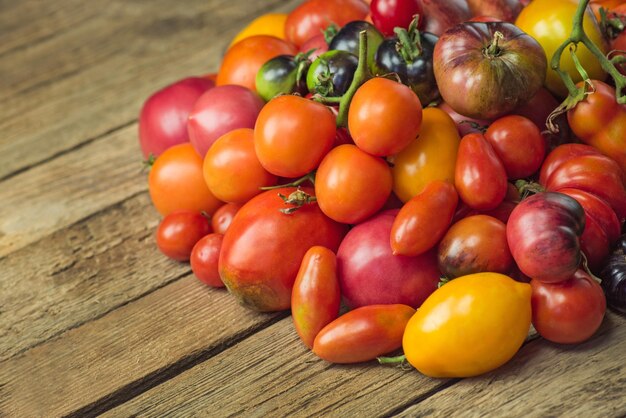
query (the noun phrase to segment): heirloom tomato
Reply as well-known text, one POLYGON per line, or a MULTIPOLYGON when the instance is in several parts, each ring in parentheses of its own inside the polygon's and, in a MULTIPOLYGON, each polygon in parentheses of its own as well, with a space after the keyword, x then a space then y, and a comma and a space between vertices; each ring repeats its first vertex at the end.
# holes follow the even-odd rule
POLYGON ((223 234, 217 233, 210 233, 199 240, 194 246, 191 252, 190 259, 190 266, 194 274, 199 280, 208 285, 214 287, 225 287, 219 275, 218 263, 219 259, 219 255, 223 239, 223 234))
MULTIPOLYGON (((555 51, 570 35, 573 25, 573 17, 578 6, 578 0, 534 0, 523 9, 515 21, 516 26, 531 36, 540 44, 549 60, 551 59, 555 51)), ((591 79, 604 80, 606 74, 595 56, 581 43, 575 53, 591 79)), ((585 13, 583 24, 584 31, 590 39, 603 53, 607 53, 607 47, 597 22, 592 12, 588 9, 585 13)), ((545 84, 547 88, 559 97, 566 97, 567 89, 557 73, 548 68, 546 75, 545 84)), ((567 50, 561 56, 560 64, 561 69, 567 72, 575 82, 580 81, 581 77, 575 66, 572 58, 567 50)))
POLYGON ((194 245, 202 238, 211 232, 211 228, 209 220, 204 215, 199 212, 191 211, 177 211, 171 213, 164 217, 157 229, 156 236, 156 240, 159 250, 169 258, 179 261, 184 261, 189 260, 194 245))
POLYGON ((433 377, 467 377, 476 376, 493 370, 510 360, 519 349, 527 336, 531 322, 531 288, 529 284, 516 282, 511 278, 501 274, 488 272, 464 276, 451 281, 435 291, 422 305, 415 315, 409 320, 404 333, 402 346, 408 362, 423 374, 433 377))
POLYGON ((389 159, 392 164, 393 184, 393 190, 401 201, 406 202, 423 190, 427 184, 434 180, 444 180, 454 183, 457 154, 460 140, 455 123, 447 113, 437 108, 425 108, 422 113, 422 121, 419 136, 399 153, 389 159))

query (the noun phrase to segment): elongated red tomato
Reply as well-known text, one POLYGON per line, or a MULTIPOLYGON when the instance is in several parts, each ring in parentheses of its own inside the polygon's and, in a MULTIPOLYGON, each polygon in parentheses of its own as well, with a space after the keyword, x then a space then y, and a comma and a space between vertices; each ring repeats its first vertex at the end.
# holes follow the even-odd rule
POLYGON ((394 255, 399 255, 415 256, 423 253, 434 247, 443 236, 450 225, 458 202, 458 195, 453 185, 446 181, 436 180, 427 185, 422 192, 407 202, 400 210, 394 221, 391 232, 391 245, 394 255))
POLYGON ((314 340, 321 329, 338 317, 340 305, 341 296, 337 273, 336 255, 327 248, 320 246, 314 246, 309 249, 304 256, 293 287, 291 303, 292 317, 297 333, 307 347, 312 348, 314 340))
POLYGON ((507 193, 507 175, 503 165, 493 148, 487 141, 481 133, 470 133, 462 138, 459 147, 455 172, 455 185, 461 199, 469 206, 474 209, 483 210, 493 209, 500 205, 507 193))
POLYGON ((401 347, 404 330, 409 320, 416 311, 409 306, 400 304, 392 305, 370 305, 355 309, 341 316, 322 329, 314 340, 313 352, 324 360, 335 363, 354 363, 372 360, 381 355, 388 353, 401 347))

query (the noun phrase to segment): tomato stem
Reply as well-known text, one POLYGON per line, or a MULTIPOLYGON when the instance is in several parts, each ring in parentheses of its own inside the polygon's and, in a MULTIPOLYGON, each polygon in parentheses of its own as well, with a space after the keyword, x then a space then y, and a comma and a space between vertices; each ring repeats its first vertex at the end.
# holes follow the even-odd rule
POLYGON ((279 209, 279 211, 285 214, 292 214, 303 206, 317 201, 316 197, 310 195, 299 188, 287 196, 279 193, 278 196, 283 200, 285 204, 292 205, 292 207, 279 209))
POLYGON ((351 84, 346 93, 341 98, 337 120, 337 126, 347 128, 347 121, 349 106, 354 95, 360 86, 369 79, 371 78, 367 63, 367 53, 368 49, 367 40, 367 32, 362 30, 359 34, 359 45, 358 64, 351 84))
POLYGON ((297 187, 308 181, 313 185, 315 180, 315 171, 313 171, 287 184, 276 185, 274 186, 265 186, 258 188, 264 191, 287 187, 297 187))
POLYGON ((410 24, 408 30, 401 27, 394 28, 394 32, 398 38, 398 42, 396 44, 396 49, 403 59, 406 64, 411 64, 422 55, 423 49, 421 44, 420 33, 418 29, 419 15, 416 14, 410 24))
POLYGON ((411 367, 408 363, 405 355, 398 355, 400 356, 387 357, 383 356, 377 357, 377 361, 382 365, 394 365, 401 368, 405 370, 411 369, 411 367))
POLYGON ((529 181, 523 179, 519 179, 515 181, 515 186, 518 190, 520 194, 520 199, 524 199, 529 196, 535 194, 545 192, 545 188, 540 184, 535 182, 529 181))
POLYGON ((501 51, 501 50, 498 44, 500 40, 504 39, 504 35, 500 32, 499 31, 495 31, 493 35, 492 41, 490 45, 486 48, 485 47, 484 54, 489 58, 494 58, 499 56, 501 51))

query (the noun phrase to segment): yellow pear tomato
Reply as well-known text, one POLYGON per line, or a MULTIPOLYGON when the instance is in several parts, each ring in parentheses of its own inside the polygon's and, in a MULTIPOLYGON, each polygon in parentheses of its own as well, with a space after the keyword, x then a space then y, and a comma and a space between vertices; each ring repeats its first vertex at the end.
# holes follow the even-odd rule
POLYGON ((407 324, 403 338, 403 349, 409 363, 423 374, 433 377, 469 377, 479 375, 495 369, 510 360, 519 349, 527 336, 531 322, 531 288, 529 284, 517 282, 507 276, 496 273, 478 273, 460 277, 452 280, 431 294, 407 324))
POLYGON ((243 39, 251 36, 260 35, 269 35, 277 37, 281 39, 285 39, 284 28, 287 17, 287 14, 275 13, 269 13, 260 16, 252 21, 243 29, 239 32, 231 42, 231 46, 243 39))

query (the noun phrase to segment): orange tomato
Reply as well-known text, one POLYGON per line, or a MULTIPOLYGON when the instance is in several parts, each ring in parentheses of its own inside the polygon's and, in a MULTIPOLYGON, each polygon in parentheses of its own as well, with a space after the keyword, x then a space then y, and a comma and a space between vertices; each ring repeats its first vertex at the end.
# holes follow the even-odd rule
POLYGON ((251 22, 235 36, 231 42, 230 46, 246 38, 257 35, 267 35, 274 36, 281 39, 285 39, 285 23, 287 18, 287 14, 277 13, 268 13, 258 17, 251 22))

